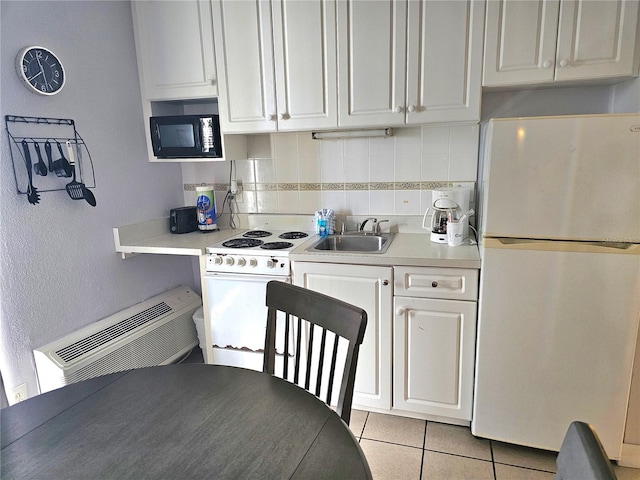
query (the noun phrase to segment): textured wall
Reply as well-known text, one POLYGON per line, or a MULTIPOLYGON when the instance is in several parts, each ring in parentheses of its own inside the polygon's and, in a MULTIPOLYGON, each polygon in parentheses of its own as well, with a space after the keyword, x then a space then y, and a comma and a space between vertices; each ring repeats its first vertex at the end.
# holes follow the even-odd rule
POLYGON ((2 126, 0 169, 0 318, 1 332, 0 369, 8 395, 13 387, 26 382, 29 396, 37 394, 35 369, 31 350, 81 327, 179 284, 194 285, 190 258, 143 254, 123 261, 115 252, 111 227, 167 216, 169 208, 183 203, 180 167, 176 164, 149 164, 146 159, 141 104, 129 1, 72 1, 16 2, 2 0, 0 4, 0 81, 2 126), (95 166, 97 207, 93 208, 83 201, 72 201, 65 191, 42 192, 40 205, 29 205, 25 195, 17 195, 4 119, 8 115, 73 118, 80 134, 86 142, 95 166), (58 54, 66 69, 67 83, 59 95, 48 97, 33 94, 21 85, 15 71, 15 55, 26 45, 46 46, 58 54))

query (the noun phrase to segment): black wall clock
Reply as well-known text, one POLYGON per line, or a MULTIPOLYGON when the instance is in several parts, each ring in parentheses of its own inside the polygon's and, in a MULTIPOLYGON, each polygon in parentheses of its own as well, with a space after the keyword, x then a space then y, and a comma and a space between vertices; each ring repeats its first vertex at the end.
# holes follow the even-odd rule
POLYGON ((16 67, 18 75, 28 89, 33 92, 44 95, 53 95, 59 92, 63 88, 66 78, 63 65, 54 53, 47 49, 39 46, 30 46, 22 49, 18 54, 16 58, 16 67))

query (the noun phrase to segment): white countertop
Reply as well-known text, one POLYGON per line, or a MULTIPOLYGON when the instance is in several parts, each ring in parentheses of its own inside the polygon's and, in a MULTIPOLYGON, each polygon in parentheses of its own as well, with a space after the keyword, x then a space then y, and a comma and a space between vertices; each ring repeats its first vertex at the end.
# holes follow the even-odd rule
MULTIPOLYGON (((305 250, 320 237, 315 236, 292 251, 289 258, 294 261, 310 262, 392 266, 396 265, 465 268, 480 268, 480 258, 477 245, 466 244, 456 247, 430 242, 428 233, 395 233, 393 240, 387 251, 382 254, 363 253, 311 252, 305 250)), ((209 233, 195 232, 184 234, 173 234, 169 232, 168 218, 164 218, 113 228, 116 251, 122 253, 123 259, 132 254, 146 253, 152 254, 187 255, 196 256, 205 255, 207 247, 232 236, 242 230, 225 229, 209 233)))
POLYGON ((206 254, 206 247, 210 246, 236 234, 239 230, 225 229, 203 233, 199 231, 182 234, 172 234, 169 230, 169 218, 164 218, 113 228, 116 251, 122 253, 124 258, 134 254, 146 253, 151 254, 185 255, 198 256, 206 254))
POLYGON ((395 233, 393 240, 387 251, 383 254, 365 253, 310 252, 305 250, 320 238, 316 236, 308 242, 298 247, 290 253, 290 259, 294 261, 329 263, 341 263, 367 265, 385 265, 392 266, 396 265, 463 268, 480 269, 480 258, 477 245, 472 245, 468 243, 456 247, 430 242, 428 233, 395 233))

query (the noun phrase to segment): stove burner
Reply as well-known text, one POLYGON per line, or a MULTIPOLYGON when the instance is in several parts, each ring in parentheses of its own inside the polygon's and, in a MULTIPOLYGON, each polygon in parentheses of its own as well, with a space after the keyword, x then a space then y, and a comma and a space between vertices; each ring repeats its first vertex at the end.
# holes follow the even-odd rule
POLYGON ((231 239, 224 242, 222 244, 223 247, 232 248, 245 248, 261 246, 264 242, 260 240, 252 238, 234 238, 236 239, 231 239))
POLYGON ((242 237, 251 238, 259 238, 271 236, 272 234, 271 232, 262 230, 252 230, 245 232, 242 237))
POLYGON ((294 231, 290 231, 292 232, 286 232, 281 234, 278 238, 285 239, 299 239, 304 238, 308 236, 308 234, 304 232, 294 231))
POLYGON ((260 246, 261 249, 274 250, 286 249, 287 248, 293 247, 293 244, 289 242, 267 242, 269 243, 265 243, 260 246))

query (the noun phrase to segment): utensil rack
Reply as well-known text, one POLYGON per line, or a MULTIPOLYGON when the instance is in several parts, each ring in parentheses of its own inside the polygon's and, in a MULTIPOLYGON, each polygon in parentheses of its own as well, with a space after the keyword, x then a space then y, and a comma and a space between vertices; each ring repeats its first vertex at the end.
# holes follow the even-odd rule
MULTIPOLYGON (((87 188, 95 188, 96 184, 94 166, 90 153, 84 141, 77 131, 74 120, 70 119, 5 115, 5 124, 9 140, 10 151, 17 193, 22 194, 27 194, 28 176, 25 157, 22 148, 22 142, 26 141, 30 148, 32 163, 36 164, 38 159, 34 143, 38 143, 42 152, 43 161, 47 164, 47 159, 44 149, 44 145, 47 140, 53 145, 52 154, 54 160, 58 158, 57 144, 63 145, 63 151, 67 152, 65 144, 69 140, 75 149, 76 175, 77 180, 85 184, 87 188), (85 163, 84 157, 88 158, 88 163, 85 163)), ((32 172, 33 185, 37 188, 38 193, 56 191, 64 191, 66 184, 71 181, 73 177, 58 177, 55 172, 47 172, 46 176, 38 175, 32 172)))

